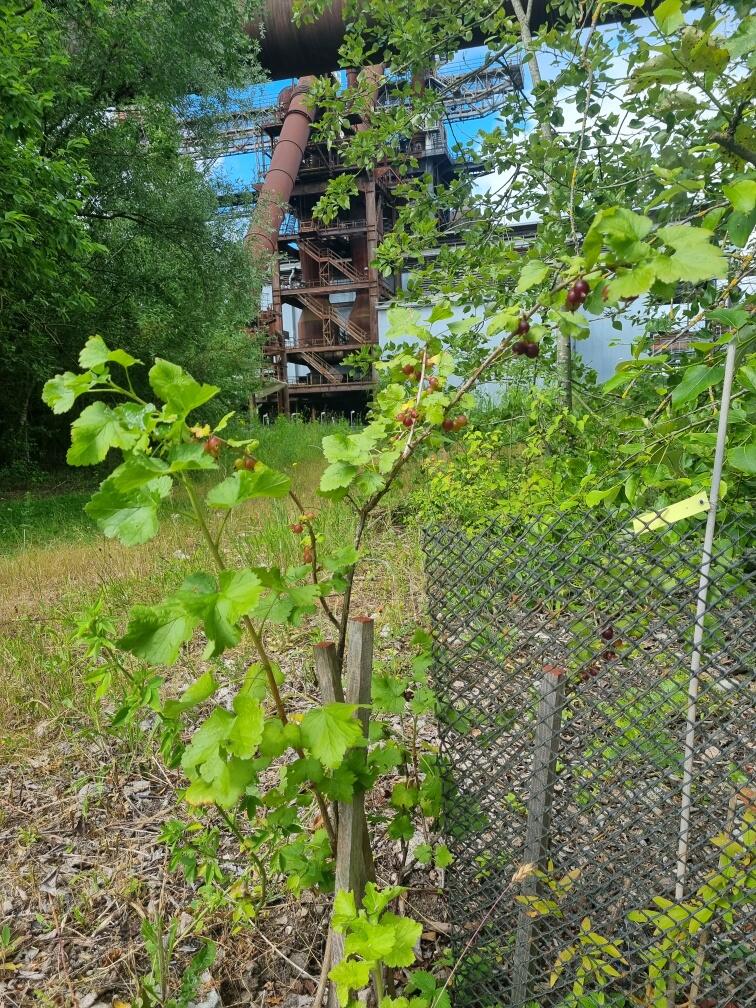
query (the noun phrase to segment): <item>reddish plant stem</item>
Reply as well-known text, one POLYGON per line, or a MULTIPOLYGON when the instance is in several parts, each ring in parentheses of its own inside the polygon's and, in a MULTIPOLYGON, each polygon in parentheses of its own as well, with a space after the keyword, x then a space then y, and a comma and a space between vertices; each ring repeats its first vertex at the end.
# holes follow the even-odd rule
MULTIPOLYGON (((302 516, 302 522, 307 530, 309 538, 312 555, 311 563, 313 584, 319 585, 318 574, 317 547, 315 532, 310 520, 305 517, 306 512, 301 502, 293 491, 289 490, 289 495, 302 516)), ((332 611, 325 597, 320 594, 319 601, 326 615, 333 625, 338 628, 340 624, 332 611)))
MULTIPOLYGON (((279 719, 284 727, 288 722, 286 709, 281 696, 270 659, 267 653, 261 636, 256 629, 249 616, 244 616, 243 622, 254 644, 264 671, 279 719)), ((227 569, 224 559, 208 528, 202 509, 190 480, 185 478, 183 482, 190 500, 196 519, 217 569, 220 573, 227 569)), ((310 785, 334 853, 336 849, 336 833, 324 798, 315 785, 310 785)), ((294 748, 300 758, 304 758, 304 751, 299 747, 294 748)))

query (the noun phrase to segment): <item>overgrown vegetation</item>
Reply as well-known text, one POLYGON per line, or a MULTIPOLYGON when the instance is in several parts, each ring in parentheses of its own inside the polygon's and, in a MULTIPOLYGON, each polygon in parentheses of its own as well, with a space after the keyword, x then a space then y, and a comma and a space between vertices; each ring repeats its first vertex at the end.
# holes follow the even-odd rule
MULTIPOLYGON (((11 352, 6 426, 15 431, 7 461, 27 461, 58 431, 36 414, 38 385, 55 418, 77 409, 66 459, 72 467, 111 466, 84 508, 108 541, 89 541, 69 499, 7 503, 4 537, 19 554, 5 562, 11 597, 5 648, 8 741, 22 753, 29 717, 120 741, 158 763, 176 809, 161 822, 160 838, 172 867, 184 873, 194 932, 220 916, 235 934, 256 928, 282 891, 323 901, 329 908, 316 938, 319 998, 329 978, 344 1008, 372 996, 381 1008, 446 1008, 457 965, 436 976, 415 966, 423 928, 407 909, 408 879, 425 864, 441 872, 451 860, 437 833, 442 770, 430 725, 438 707, 429 683, 430 643, 419 613, 417 521, 449 521, 474 529, 501 515, 524 527, 532 516, 594 506, 629 512, 708 492, 728 349, 734 347, 735 373, 725 469, 727 510, 742 520, 729 548, 741 551, 750 543, 746 505, 756 471, 753 301, 748 289, 756 195, 752 92, 754 17, 736 4, 693 11, 663 0, 647 33, 623 24, 612 44, 597 26, 609 7, 560 11, 560 25, 531 34, 518 0, 515 20, 481 2, 458 8, 414 1, 361 5, 341 50, 345 66, 385 63, 390 102, 372 109, 374 82, 342 91, 325 78, 311 89, 321 110, 316 132, 338 146, 345 165, 317 210, 332 221, 356 189, 360 169, 383 159, 408 172, 397 226, 376 253, 385 272, 417 266, 412 292, 427 291, 427 314, 400 304, 389 311, 389 351, 375 364, 382 381, 365 428, 335 427, 321 440, 320 426, 289 423, 251 429, 225 407, 244 408, 252 362, 239 330, 252 304, 252 272, 235 234, 217 222, 218 193, 182 152, 178 117, 200 111, 255 75, 239 27, 250 12, 235 5, 34 4, 22 11, 1 8, 10 30, 2 52, 12 105, 0 135, 11 169, 0 262, 11 352), (493 60, 521 52, 531 71, 532 92, 511 94, 500 110, 513 129, 494 128, 477 139, 476 157, 506 182, 486 194, 465 178, 433 188, 398 142, 442 113, 437 90, 410 87, 409 75, 452 53, 473 29, 483 28, 493 60), (584 312, 636 315, 645 325, 630 358, 602 389, 576 385, 570 347, 589 332, 584 312), (403 646, 377 663, 367 729, 360 705, 345 702, 342 683, 350 616, 381 610, 403 646), (334 890, 336 806, 365 796, 370 809, 366 864, 380 851, 386 863, 355 890, 334 890), (539 360, 539 378, 470 424, 480 382, 526 374, 539 360), (318 702, 310 646, 333 637, 334 702, 318 702), (535 243, 522 255, 503 220, 530 219, 539 219, 535 243), (331 926, 344 939, 343 956, 331 966, 324 937, 331 926), (42 530, 70 542, 51 555, 33 548, 42 530), (542 81, 538 61, 547 51, 559 67, 553 80, 542 81), (435 264, 419 268, 418 246, 442 246, 435 264), (686 342, 685 353, 652 353, 654 340, 686 342), (51 596, 40 618, 28 612, 33 591, 51 596), (370 104, 367 128, 350 132, 355 109, 370 104), (575 125, 565 129, 564 103, 575 112, 575 125), (406 535, 396 525, 416 511, 406 535)), ((130 990, 140 1006, 189 1002, 216 949, 206 939, 172 974, 164 957, 175 950, 181 922, 159 910, 141 928, 148 963, 130 990)), ((659 901, 632 919, 650 929, 649 989, 630 1000, 655 1005, 691 981, 690 928, 659 901), (676 952, 659 940, 660 918, 674 921, 676 952)), ((588 916, 554 968, 574 977, 565 1005, 600 1006, 626 959, 588 916)), ((753 878, 729 860, 718 874, 734 914, 753 878)), ((586 617, 588 660, 611 650, 595 630, 586 617)), ((18 845, 29 848, 39 838, 26 826, 18 845)), ((299 15, 317 14, 321 2, 300 5, 299 15)), ((698 920, 701 891, 689 899, 698 920)))
POLYGON ((0 160, 4 166, 0 183, 0 336, 5 352, 0 391, 0 418, 6 433, 0 453, 0 468, 14 466, 18 476, 60 459, 64 431, 38 408, 41 385, 58 369, 72 366, 85 336, 102 331, 137 355, 161 352, 176 357, 202 377, 211 375, 221 386, 224 403, 242 407, 254 385, 259 364, 258 349, 240 329, 249 322, 259 295, 260 276, 243 246, 237 224, 219 212, 228 195, 197 159, 213 145, 213 115, 228 103, 227 91, 261 79, 244 26, 255 10, 250 3, 114 3, 103 0, 34 1, 26 6, 3 1, 0 9, 0 160))

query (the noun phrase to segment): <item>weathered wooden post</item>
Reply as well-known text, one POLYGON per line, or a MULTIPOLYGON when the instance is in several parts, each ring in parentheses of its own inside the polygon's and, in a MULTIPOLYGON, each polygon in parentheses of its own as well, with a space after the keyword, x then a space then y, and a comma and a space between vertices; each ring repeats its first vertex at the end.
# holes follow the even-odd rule
MULTIPOLYGON (((343 702, 362 705, 357 713, 367 738, 369 719, 369 705, 371 701, 374 625, 369 617, 358 617, 349 620, 347 631, 346 686, 342 685, 338 670, 335 645, 331 643, 318 644, 315 649, 315 666, 324 703, 343 702)), ((359 792, 348 802, 339 802, 337 806, 337 846, 335 872, 335 891, 348 890, 354 893, 357 906, 362 899, 366 881, 374 879, 374 869, 364 807, 364 792, 359 792)), ((343 936, 331 931, 329 937, 330 960, 329 969, 343 959, 343 936)), ((328 1008, 338 1008, 335 988, 331 985, 328 998, 328 1008)))
POLYGON ((323 703, 344 702, 344 691, 339 673, 336 646, 333 642, 327 641, 316 644, 314 649, 315 659, 315 667, 323 703))
MULTIPOLYGON (((562 712, 565 700, 565 676, 561 669, 547 668, 539 684, 539 701, 536 718, 534 748, 527 813, 527 826, 523 862, 543 870, 548 864, 550 846, 550 830, 557 759, 560 742, 562 712)), ((513 965, 511 1002, 512 1008, 519 1008, 529 1000, 529 988, 535 920, 529 915, 527 906, 522 906, 519 913, 513 965)), ((522 884, 522 895, 536 895, 539 881, 532 873, 522 884)))

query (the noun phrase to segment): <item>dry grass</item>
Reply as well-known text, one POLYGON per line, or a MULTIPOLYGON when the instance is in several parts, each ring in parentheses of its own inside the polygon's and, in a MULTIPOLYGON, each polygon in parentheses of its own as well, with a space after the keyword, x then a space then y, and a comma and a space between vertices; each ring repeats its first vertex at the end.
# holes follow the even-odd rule
MULTIPOLYGON (((69 641, 74 618, 103 594, 107 611, 123 628, 131 605, 157 601, 190 573, 211 566, 196 527, 179 513, 166 516, 158 536, 144 546, 128 549, 93 532, 83 536, 77 522, 72 527, 73 542, 59 539, 46 547, 34 545, 0 558, 0 756, 36 748, 34 729, 39 719, 59 721, 64 726, 80 727, 76 715, 83 711, 89 720, 81 654, 69 641)), ((391 636, 420 618, 422 593, 421 564, 417 542, 394 526, 390 510, 377 514, 366 537, 360 574, 355 586, 354 611, 376 615, 391 636)), ((297 513, 291 500, 253 503, 233 514, 227 530, 229 561, 243 565, 276 565, 282 568, 301 562, 300 541, 288 530, 297 513)), ((325 553, 344 546, 353 537, 354 518, 345 507, 316 497, 322 462, 311 454, 299 461, 291 461, 292 446, 287 445, 289 467, 299 500, 318 512, 317 526, 322 535, 321 551, 325 553)), ((274 647, 301 666, 300 646, 333 633, 331 626, 318 615, 296 630, 272 629, 274 647)), ((177 671, 179 680, 198 674, 197 657, 188 655, 177 671)))
MULTIPOLYGON (((96 993, 99 1006, 130 998, 147 963, 139 932, 140 918, 160 914, 186 919, 195 891, 169 870, 158 836, 163 823, 182 814, 176 798, 181 775, 165 771, 148 732, 138 726, 116 737, 108 732, 107 715, 97 709, 85 680, 90 663, 70 640, 73 618, 103 594, 106 610, 122 628, 133 603, 157 601, 189 573, 210 566, 195 528, 185 517, 168 515, 157 538, 141 548, 127 549, 74 525, 70 541, 63 534, 47 546, 29 545, 0 559, 0 860, 6 867, 0 882, 0 928, 7 922, 19 944, 12 957, 14 971, 0 974, 0 1004, 15 1008, 44 1005, 68 1008, 96 993)), ((211 972, 225 1006, 275 1004, 295 1008, 316 986, 280 956, 294 957, 306 972, 317 973, 328 901, 315 897, 304 906, 283 895, 275 898, 259 927, 233 932, 228 911, 219 911, 202 922, 202 932, 217 941, 222 957, 211 972)), ((378 662, 395 664, 402 659, 406 637, 422 613, 422 578, 418 541, 395 524, 389 511, 382 511, 370 526, 354 596, 354 611, 376 617, 378 662)), ((300 543, 287 527, 297 514, 291 501, 278 501, 241 508, 230 523, 228 552, 231 562, 287 566, 300 561, 300 543)), ((297 707, 316 699, 311 644, 334 632, 320 611, 297 628, 271 627, 269 644, 287 675, 288 700, 297 707)), ((310 456, 289 464, 302 504, 317 511, 324 553, 347 544, 355 522, 345 509, 315 496, 322 463, 310 456)), ((200 642, 186 649, 168 679, 179 690, 204 670, 200 642)), ((250 658, 243 645, 224 656, 230 681, 242 673, 250 658)), ((197 941, 188 938, 171 974, 175 981, 197 941)), ((393 854, 388 850, 384 870, 389 874, 393 854)))

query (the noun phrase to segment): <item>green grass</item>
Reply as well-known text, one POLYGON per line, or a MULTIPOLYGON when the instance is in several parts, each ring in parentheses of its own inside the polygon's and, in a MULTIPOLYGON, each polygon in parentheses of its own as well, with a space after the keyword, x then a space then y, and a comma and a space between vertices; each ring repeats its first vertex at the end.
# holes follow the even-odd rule
POLYGON ((96 531, 83 509, 91 493, 82 491, 61 493, 48 493, 40 495, 30 491, 21 496, 0 501, 0 552, 9 552, 33 546, 50 545, 56 542, 92 538, 96 531))
MULTIPOLYGON (((21 494, 0 496, 0 554, 9 554, 33 547, 43 547, 65 542, 92 541, 98 537, 97 529, 82 509, 105 472, 86 470, 79 473, 74 472, 63 480, 56 474, 53 482, 41 480, 36 487, 21 494)), ((253 437, 260 441, 255 453, 270 466, 290 473, 299 465, 317 462, 321 456, 322 437, 339 429, 349 429, 344 425, 323 425, 279 418, 272 424, 233 424, 233 435, 226 431, 226 435, 240 438, 253 437)))
POLYGON ((279 416, 275 422, 269 425, 256 421, 251 424, 239 425, 235 427, 234 434, 243 437, 255 437, 260 443, 255 453, 267 464, 271 467, 288 471, 294 466, 306 461, 313 461, 321 457, 321 444, 323 437, 338 431, 350 431, 347 423, 332 424, 308 423, 279 416))
MULTIPOLYGON (((181 511, 180 495, 167 506, 158 536, 142 546, 127 548, 100 535, 81 509, 90 494, 72 482, 65 493, 29 494, 0 502, 2 543, 11 548, 0 549, 0 749, 6 756, 35 747, 34 726, 43 720, 76 737, 90 730, 93 716, 91 688, 84 686, 89 662, 71 636, 75 618, 102 596, 103 610, 123 632, 132 605, 157 603, 191 573, 213 567, 199 531, 181 511)), ((420 618, 422 575, 418 536, 395 525, 389 501, 368 527, 354 599, 354 613, 376 614, 396 630, 420 618)), ((282 420, 270 426, 256 425, 251 433, 261 441, 254 454, 291 475, 293 487, 304 508, 315 512, 319 557, 325 557, 353 541, 356 517, 345 503, 325 500, 316 493, 323 466, 320 441, 336 428, 282 420)), ((231 566, 273 565, 285 569, 303 562, 304 537, 290 531, 299 510, 287 499, 250 502, 230 515, 222 547, 231 566)), ((296 628, 267 627, 275 653, 285 656, 291 648, 334 632, 320 611, 296 628)), ((191 650, 168 674, 190 682, 204 666, 200 650, 191 650)), ((229 655, 230 661, 244 661, 245 653, 229 655)), ((297 676, 306 667, 297 656, 297 676)))
MULTIPOLYGON (((74 473, 71 479, 58 494, 44 488, 0 501, 0 676, 0 739, 14 739, 11 749, 24 744, 30 723, 51 717, 70 724, 87 705, 81 649, 69 643, 74 615, 85 610, 102 594, 105 609, 123 629, 128 611, 134 604, 155 602, 176 587, 187 574, 213 566, 195 526, 180 512, 181 494, 166 505, 159 535, 146 545, 131 550, 104 539, 82 509, 92 492, 79 481, 84 474, 74 473)), ((288 472, 304 507, 317 511, 321 556, 343 546, 353 535, 354 520, 346 508, 318 498, 317 487, 322 469, 321 440, 334 428, 282 419, 271 425, 238 426, 226 436, 255 437, 260 443, 254 453, 268 464, 288 472)), ((289 526, 299 514, 291 500, 257 501, 238 509, 229 520, 223 545, 231 564, 291 566, 302 562, 302 537, 292 533, 289 526)))

